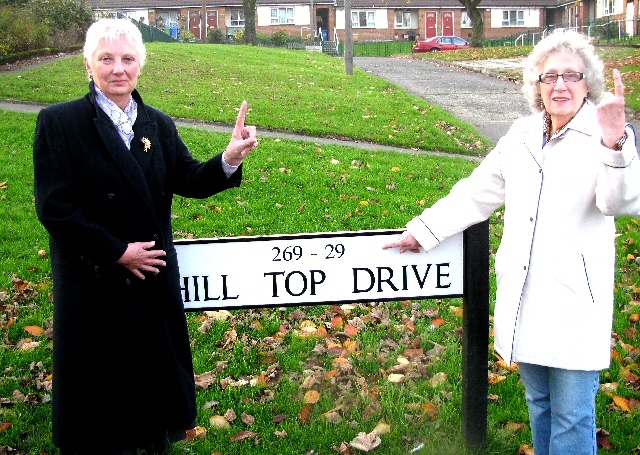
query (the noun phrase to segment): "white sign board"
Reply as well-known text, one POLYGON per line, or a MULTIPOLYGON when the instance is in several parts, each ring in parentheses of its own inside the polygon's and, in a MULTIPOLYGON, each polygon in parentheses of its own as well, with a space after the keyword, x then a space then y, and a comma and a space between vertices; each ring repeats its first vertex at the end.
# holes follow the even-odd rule
POLYGON ((398 249, 383 250, 382 246, 399 238, 400 230, 386 230, 225 238, 190 240, 179 240, 175 242, 179 263, 183 301, 186 310, 281 306, 451 297, 460 297, 463 293, 463 261, 462 234, 452 237, 430 252, 400 254, 398 249))

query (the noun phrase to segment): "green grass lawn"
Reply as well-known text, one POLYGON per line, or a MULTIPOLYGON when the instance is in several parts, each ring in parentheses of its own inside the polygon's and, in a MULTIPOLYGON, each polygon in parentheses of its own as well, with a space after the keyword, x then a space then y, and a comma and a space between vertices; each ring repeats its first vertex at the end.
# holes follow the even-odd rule
MULTIPOLYGON (((285 130, 313 136, 346 138, 408 148, 480 155, 486 153, 491 144, 477 133, 474 127, 459 121, 442 109, 428 104, 423 100, 409 95, 396 86, 356 68, 352 76, 346 76, 343 61, 324 54, 244 46, 148 43, 148 62, 137 85, 147 103, 173 116, 215 122, 234 123, 242 100, 247 100, 250 108, 246 121, 268 130, 285 130), (449 135, 455 131, 455 141, 449 135)), ((0 98, 47 103, 59 102, 79 97, 87 92, 88 82, 81 55, 76 55, 24 73, 0 74, 0 98)))
MULTIPOLYGON (((346 454, 344 447, 360 433, 382 428, 381 445, 371 453, 401 455, 422 444, 421 454, 459 454, 464 452, 461 434, 461 301, 454 299, 348 305, 258 309, 188 314, 195 369, 202 386, 197 390, 199 436, 173 446, 170 454, 346 454), (389 375, 404 363, 403 358, 411 364, 404 383, 391 382, 389 375)), ((398 228, 442 196, 477 165, 471 158, 375 151, 263 137, 258 150, 247 159, 243 185, 206 200, 174 199, 174 233, 176 238, 251 235, 398 228)), ((373 128, 388 130, 390 112, 406 110, 408 119, 396 114, 398 132, 407 129, 412 122, 420 132, 426 116, 415 112, 424 110, 480 140, 471 128, 374 77, 360 73, 351 80, 340 76, 341 64, 318 54, 254 52, 251 48, 228 46, 247 58, 234 66, 213 52, 227 52, 214 46, 193 46, 197 53, 185 53, 186 46, 149 45, 150 57, 140 89, 147 102, 178 116, 231 122, 242 99, 252 100, 249 121, 265 128, 277 117, 295 131, 303 131, 314 99, 323 94, 326 105, 356 104, 361 97, 369 107, 368 115, 349 115, 338 110, 322 114, 327 136, 351 137, 346 130, 373 137, 373 128), (278 68, 280 77, 260 73, 270 83, 257 83, 244 64, 258 72, 264 67, 278 68), (202 69, 227 64, 224 82, 212 75, 204 85, 202 69), (171 68, 182 67, 182 77, 174 76, 171 68)), ((50 427, 52 288, 47 235, 35 217, 31 160, 35 115, 0 112, 0 328, 0 450, 7 445, 20 454, 54 454, 50 427)), ((598 395, 597 425, 609 434, 602 441, 612 447, 601 453, 627 455, 640 446, 640 409, 638 318, 640 313, 639 222, 633 218, 618 219, 613 359, 611 367, 602 373, 603 391, 598 395)), ((523 444, 531 445, 524 392, 517 373, 504 367, 490 350, 489 421, 486 455, 517 454, 523 444)), ((74 68, 82 62, 74 57, 23 73, 0 76, 0 96, 50 102, 73 98, 86 92, 84 72, 74 68), (64 86, 50 84, 63 79, 64 86)), ((203 159, 227 146, 228 135, 181 127, 181 135, 196 157, 203 159)), ((495 253, 502 231, 502 214, 498 212, 490 219, 491 251, 495 253)), ((464 152, 454 139, 444 134, 440 148, 464 152)))

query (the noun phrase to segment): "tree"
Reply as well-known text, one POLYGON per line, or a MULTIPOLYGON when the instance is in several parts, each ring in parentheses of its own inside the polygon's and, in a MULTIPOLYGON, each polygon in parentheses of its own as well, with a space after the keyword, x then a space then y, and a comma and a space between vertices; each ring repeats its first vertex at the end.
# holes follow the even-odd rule
POLYGON ((47 46, 49 29, 46 25, 34 21, 30 14, 23 9, 13 6, 0 5, 0 56, 20 52, 36 50, 47 46))
POLYGON ((0 0, 0 6, 4 5, 11 6, 23 6, 30 1, 28 0, 0 0))
POLYGON ((86 31, 92 22, 92 10, 86 0, 32 0, 27 6, 33 18, 49 27, 53 47, 62 47, 83 41, 86 31))
POLYGON ((472 35, 470 41, 471 47, 482 47, 484 39, 484 23, 482 10, 478 8, 480 3, 483 0, 458 0, 465 8, 472 22, 472 35))
POLYGON ((256 0, 243 0, 244 24, 244 43, 253 45, 257 47, 258 43, 256 29, 256 0))
POLYGON ((88 3, 84 0, 33 0, 27 5, 34 18, 39 19, 47 25, 57 30, 67 31, 75 27, 87 28, 92 23, 92 12, 88 3))

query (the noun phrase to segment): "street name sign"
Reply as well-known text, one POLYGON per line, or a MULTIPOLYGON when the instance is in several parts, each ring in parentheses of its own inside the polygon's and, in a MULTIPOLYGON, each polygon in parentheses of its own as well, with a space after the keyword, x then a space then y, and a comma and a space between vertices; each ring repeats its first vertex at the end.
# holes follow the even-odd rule
POLYGON ((319 304, 455 297, 463 296, 463 234, 452 237, 430 252, 400 254, 398 248, 383 250, 382 246, 399 238, 402 230, 369 230, 348 232, 236 237, 176 241, 184 306, 187 311, 319 304))

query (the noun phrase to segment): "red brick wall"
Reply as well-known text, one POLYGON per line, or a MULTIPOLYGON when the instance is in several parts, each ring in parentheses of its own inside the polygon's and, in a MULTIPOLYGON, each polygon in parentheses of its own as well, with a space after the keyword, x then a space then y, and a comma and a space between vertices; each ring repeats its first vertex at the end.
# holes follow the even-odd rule
MULTIPOLYGON (((387 10, 387 29, 359 28, 352 28, 353 42, 358 42, 382 40, 397 40, 401 41, 411 40, 410 36, 415 30, 421 39, 425 37, 425 11, 437 11, 437 21, 436 28, 439 35, 442 30, 442 15, 443 11, 453 12, 454 34, 468 40, 473 29, 467 28, 461 28, 461 18, 462 8, 452 9, 420 9, 418 15, 418 26, 414 30, 394 29, 395 21, 395 10, 391 9, 387 10)), ((491 29, 490 24, 490 11, 483 10, 485 25, 484 35, 486 39, 494 39, 530 31, 530 28, 508 27, 491 29)), ((256 26, 256 32, 271 35, 278 31, 283 31, 290 36, 300 36, 301 25, 275 25, 271 26, 256 26)), ((226 34, 227 30, 226 21, 227 8, 216 8, 218 15, 218 27, 226 34)), ((329 33, 329 39, 333 41, 333 33, 336 22, 336 13, 335 8, 329 8, 329 23, 327 28, 329 33)), ((188 28, 188 23, 186 19, 190 10, 200 10, 200 8, 182 8, 180 13, 184 20, 180 21, 180 28, 188 28)), ((155 24, 156 11, 149 11, 149 24, 155 24)), ((337 30, 339 40, 345 41, 345 29, 337 30)), ((540 24, 545 24, 544 10, 540 9, 540 24)), ((310 30, 304 29, 303 36, 309 34, 310 30)))

